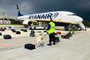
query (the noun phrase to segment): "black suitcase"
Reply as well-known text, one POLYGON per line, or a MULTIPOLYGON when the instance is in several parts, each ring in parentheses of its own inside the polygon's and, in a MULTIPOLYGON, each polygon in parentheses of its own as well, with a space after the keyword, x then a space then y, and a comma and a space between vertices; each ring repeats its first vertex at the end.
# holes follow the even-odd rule
POLYGON ((21 32, 20 31, 16 31, 16 34, 21 34, 21 32))
POLYGON ((30 36, 33 37, 35 36, 35 31, 33 30, 31 30, 30 36))
POLYGON ((11 29, 12 32, 16 32, 16 30, 15 29, 11 29))
POLYGON ((0 33, 0 36, 2 36, 2 33, 0 33))
POLYGON ((59 42, 60 42, 60 41, 59 37, 55 37, 55 41, 56 43, 59 42))
POLYGON ((28 43, 27 45, 26 43, 24 47, 27 49, 32 50, 36 48, 35 45, 36 44, 32 44, 28 43))
POLYGON ((3 35, 3 38, 6 39, 11 39, 13 38, 9 35, 3 35))
POLYGON ((71 38, 65 35, 61 35, 61 37, 65 39, 68 39, 71 38))
POLYGON ((28 31, 25 29, 21 29, 21 31, 26 32, 28 31))

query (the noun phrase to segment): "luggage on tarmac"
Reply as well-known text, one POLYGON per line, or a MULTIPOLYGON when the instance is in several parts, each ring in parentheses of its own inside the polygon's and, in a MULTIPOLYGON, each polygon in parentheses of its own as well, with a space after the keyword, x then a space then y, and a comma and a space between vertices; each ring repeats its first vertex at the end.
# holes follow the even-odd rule
POLYGON ((60 42, 60 41, 59 37, 55 37, 55 41, 56 43, 59 42, 60 42))
POLYGON ((21 34, 21 32, 20 31, 16 31, 16 34, 21 34))
POLYGON ((2 33, 0 33, 0 36, 2 36, 2 33))
POLYGON ((66 35, 61 35, 62 38, 69 39, 70 37, 66 35))
POLYGON ((61 32, 57 32, 55 33, 56 35, 61 34, 61 32))
POLYGON ((12 32, 16 32, 16 30, 15 29, 11 29, 12 32))
POLYGON ((3 35, 3 38, 6 39, 12 39, 11 35, 7 34, 9 35, 3 35))
POLYGON ((0 27, 0 31, 5 31, 5 29, 1 28, 0 27))
POLYGON ((31 30, 30 35, 32 37, 36 36, 35 35, 35 31, 33 30, 31 30))
POLYGON ((21 29, 21 31, 26 32, 28 31, 25 29, 21 29))
POLYGON ((60 42, 61 38, 61 32, 56 32, 55 35, 55 42, 57 42, 55 43, 60 42))
POLYGON ((35 49, 35 47, 36 49, 35 44, 33 44, 27 43, 29 44, 25 44, 24 48, 31 50, 35 49))
POLYGON ((66 36, 71 37, 72 37, 72 36, 71 32, 70 32, 66 34, 66 36))
POLYGON ((72 35, 70 31, 69 33, 68 33, 65 35, 61 35, 62 38, 69 39, 71 36, 72 38, 72 35))

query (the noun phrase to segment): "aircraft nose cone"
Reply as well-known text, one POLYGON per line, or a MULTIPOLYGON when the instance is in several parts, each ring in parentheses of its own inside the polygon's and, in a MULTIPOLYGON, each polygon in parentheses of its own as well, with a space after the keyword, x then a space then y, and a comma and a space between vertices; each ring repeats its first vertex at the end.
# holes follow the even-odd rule
POLYGON ((79 17, 78 16, 78 21, 83 21, 83 18, 79 17))
POLYGON ((80 22, 83 21, 83 18, 79 17, 80 16, 76 16, 74 19, 74 21, 80 22))

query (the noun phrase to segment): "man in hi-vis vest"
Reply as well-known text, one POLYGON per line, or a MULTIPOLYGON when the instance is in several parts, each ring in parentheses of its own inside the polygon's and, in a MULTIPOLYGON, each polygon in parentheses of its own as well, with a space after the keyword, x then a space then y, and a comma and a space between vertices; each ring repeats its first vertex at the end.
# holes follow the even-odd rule
POLYGON ((49 44, 47 45, 52 45, 52 41, 55 46, 55 24, 50 16, 50 21, 48 25, 47 32, 49 35, 49 44))

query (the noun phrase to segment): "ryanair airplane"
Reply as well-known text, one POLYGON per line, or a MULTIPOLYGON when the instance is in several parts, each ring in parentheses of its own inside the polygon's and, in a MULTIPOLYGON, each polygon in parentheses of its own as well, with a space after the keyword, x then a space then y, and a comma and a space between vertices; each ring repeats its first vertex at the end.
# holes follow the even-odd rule
POLYGON ((83 19, 75 14, 75 13, 70 12, 66 11, 58 11, 50 12, 40 13, 27 15, 22 15, 19 9, 18 5, 17 4, 18 15, 18 19, 22 21, 23 23, 23 25, 30 25, 33 23, 31 22, 36 22, 41 21, 42 22, 46 21, 50 21, 50 17, 52 17, 53 21, 56 22, 65 23, 72 24, 76 24, 83 30, 85 30, 85 27, 83 23, 82 24, 83 19))

